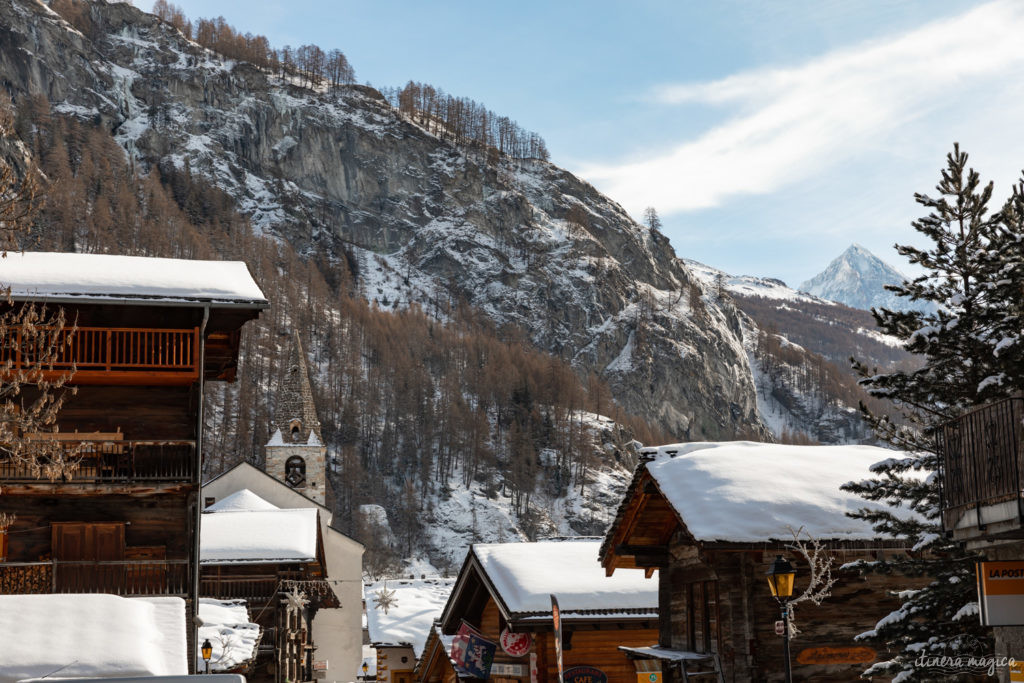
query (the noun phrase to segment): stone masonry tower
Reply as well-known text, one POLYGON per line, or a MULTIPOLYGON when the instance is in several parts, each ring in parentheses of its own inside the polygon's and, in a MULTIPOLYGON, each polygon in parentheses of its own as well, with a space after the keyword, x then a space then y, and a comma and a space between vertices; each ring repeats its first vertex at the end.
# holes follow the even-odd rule
POLYGON ((312 394, 306 360, 298 334, 294 333, 283 381, 278 398, 276 412, 271 424, 275 430, 265 448, 265 469, 267 473, 319 503, 326 506, 326 448, 323 442, 312 394))

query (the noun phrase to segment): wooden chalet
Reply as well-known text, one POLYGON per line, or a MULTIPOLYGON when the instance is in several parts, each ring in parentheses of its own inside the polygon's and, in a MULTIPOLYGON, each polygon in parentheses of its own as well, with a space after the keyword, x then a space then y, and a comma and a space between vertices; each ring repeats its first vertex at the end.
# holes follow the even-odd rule
POLYGON ((905 550, 892 540, 878 539, 869 524, 846 517, 846 512, 873 505, 838 488, 847 481, 866 478, 870 465, 893 455, 894 451, 868 446, 794 446, 736 442, 683 444, 646 449, 600 551, 600 561, 609 575, 627 573, 615 570, 638 569, 649 577, 658 571, 660 629, 647 647, 629 649, 639 671, 662 670, 662 680, 781 681, 784 675, 783 640, 774 628, 781 612, 766 583, 766 572, 777 555, 783 555, 797 568, 795 596, 803 590, 808 563, 792 549, 794 529, 801 529, 822 543, 834 560, 832 573, 839 577, 829 596, 819 607, 807 602, 795 606, 795 623, 800 632, 792 641, 793 680, 852 681, 876 659, 887 655, 854 641, 855 636, 873 628, 877 621, 899 605, 887 591, 907 587, 907 579, 868 576, 839 569, 844 563, 905 550))
MULTIPOLYGON (((976 407, 942 426, 936 437, 941 455, 942 519, 944 531, 969 549, 984 554, 987 561, 976 567, 981 621, 993 627, 996 656, 1024 660, 1024 579, 1014 578, 1024 576, 1024 393, 976 407)), ((1000 680, 1012 680, 1005 668, 1001 667, 1000 680)), ((1024 677, 1022 669, 1014 672, 1024 677)))
MULTIPOLYGON (((612 577, 606 576, 596 561, 600 542, 591 538, 529 543, 479 544, 472 545, 439 622, 439 638, 456 635, 464 623, 496 646, 488 680, 506 683, 554 682, 559 681, 551 604, 551 594, 559 600, 566 681, 588 680, 635 681, 635 667, 620 646, 644 646, 657 639, 657 588, 638 574, 625 573, 612 577)), ((440 682, 454 680, 436 646, 427 652, 431 661, 422 661, 417 671, 418 682, 440 682)))
POLYGON ((459 680, 455 661, 450 657, 454 641, 454 635, 445 635, 441 632, 439 623, 435 623, 432 627, 425 643, 422 655, 417 662, 414 673, 416 681, 436 681, 442 683, 454 683, 459 680))
POLYGON ((244 489, 209 507, 202 517, 200 596, 204 598, 245 600, 254 623, 259 625, 263 634, 254 660, 247 673, 250 680, 279 682, 312 680, 315 645, 312 639, 312 622, 320 608, 338 608, 340 604, 328 580, 319 513, 317 508, 281 509, 244 489))
MULTIPOLYGON (((187 599, 190 618, 195 616, 198 579, 198 534, 204 383, 234 380, 242 327, 269 305, 244 263, 182 260, 87 254, 11 253, 0 263, 0 281, 10 288, 14 307, 36 302, 62 307, 73 331, 52 372, 75 370, 69 384, 78 387, 59 414, 57 434, 25 434, 26 439, 56 440, 65 448, 78 448, 78 468, 58 481, 41 480, 0 453, 0 511, 17 516, 5 535, 6 561, 0 563, 0 594, 55 593, 112 593, 123 596, 179 596, 187 599)), ((19 366, 25 350, 16 332, 0 342, 0 360, 19 366)))

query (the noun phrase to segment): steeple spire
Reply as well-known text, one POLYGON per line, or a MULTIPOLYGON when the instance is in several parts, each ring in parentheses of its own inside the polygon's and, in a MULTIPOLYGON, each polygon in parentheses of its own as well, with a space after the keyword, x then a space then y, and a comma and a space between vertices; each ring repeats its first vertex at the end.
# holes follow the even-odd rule
POLYGON ((293 331, 292 345, 284 368, 275 411, 271 421, 274 431, 265 448, 265 466, 266 472, 321 504, 326 504, 326 448, 323 443, 320 424, 316 412, 306 359, 298 333, 293 331))
POLYGON ((306 357, 297 331, 293 331, 291 348, 287 362, 274 416, 274 427, 280 431, 282 440, 290 444, 322 444, 322 436, 314 402, 308 371, 306 357))

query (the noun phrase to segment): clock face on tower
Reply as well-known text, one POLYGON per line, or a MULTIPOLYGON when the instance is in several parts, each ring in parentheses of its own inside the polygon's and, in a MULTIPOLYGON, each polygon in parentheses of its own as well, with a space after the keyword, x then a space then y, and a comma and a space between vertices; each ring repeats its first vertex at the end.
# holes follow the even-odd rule
POLYGON ((285 462, 285 480, 287 484, 294 488, 304 487, 306 479, 306 464, 304 459, 299 456, 292 456, 285 462))

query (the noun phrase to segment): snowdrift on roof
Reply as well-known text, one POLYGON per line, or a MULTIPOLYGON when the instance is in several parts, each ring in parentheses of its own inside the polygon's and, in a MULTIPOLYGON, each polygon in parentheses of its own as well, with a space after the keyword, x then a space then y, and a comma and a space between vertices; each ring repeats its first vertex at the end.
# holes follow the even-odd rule
POLYGON ((126 598, 104 594, 87 595, 63 594, 59 595, 0 595, 0 683, 13 683, 19 680, 56 674, 62 677, 187 675, 185 619, 185 602, 180 598, 126 598))
POLYGON ((267 501, 248 489, 241 489, 207 507, 204 512, 228 512, 274 510, 281 509, 267 501))
POLYGON ((846 513, 865 507, 881 507, 840 489, 844 483, 869 477, 871 465, 887 458, 904 455, 897 451, 871 446, 797 446, 737 441, 716 443, 704 442, 668 445, 646 451, 654 457, 645 466, 690 533, 699 541, 761 542, 770 539, 787 539, 790 535, 787 527, 803 527, 810 535, 820 539, 869 540, 879 536, 867 522, 849 518, 846 513))
POLYGON ((369 583, 364 586, 368 634, 374 645, 411 645, 417 658, 421 655, 434 621, 439 618, 451 592, 455 580, 448 578, 429 578, 425 579, 391 580, 369 583), (376 602, 377 592, 385 588, 394 592, 394 602, 386 611, 376 602))
POLYGON ((311 561, 316 559, 317 541, 317 510, 313 508, 298 509, 250 510, 203 513, 201 527, 201 548, 200 559, 202 563, 297 561, 311 561))
POLYGON ((107 298, 114 299, 137 298, 165 301, 203 301, 241 304, 266 305, 266 298, 252 277, 245 263, 238 261, 208 261, 94 254, 29 252, 21 253, 9 252, 6 258, 0 260, 0 283, 11 288, 11 295, 16 298, 107 298))
POLYGON ((598 560, 600 540, 545 541, 530 543, 474 544, 471 550, 511 613, 551 613, 550 594, 556 595, 562 614, 570 618, 572 612, 609 611, 656 612, 658 606, 657 579, 645 579, 643 572, 619 572, 608 578, 598 560))

